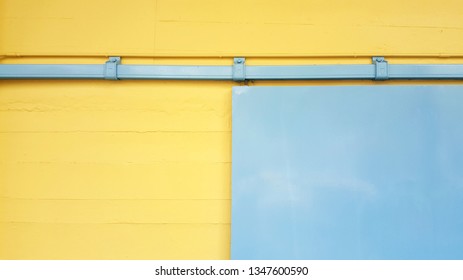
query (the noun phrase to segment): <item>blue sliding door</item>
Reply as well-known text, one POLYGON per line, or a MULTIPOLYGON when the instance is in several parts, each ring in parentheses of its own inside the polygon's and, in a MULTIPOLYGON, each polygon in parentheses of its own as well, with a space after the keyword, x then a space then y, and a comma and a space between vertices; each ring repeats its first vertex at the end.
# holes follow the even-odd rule
POLYGON ((463 259, 463 86, 328 86, 324 87, 233 87, 232 167, 232 259, 463 259))

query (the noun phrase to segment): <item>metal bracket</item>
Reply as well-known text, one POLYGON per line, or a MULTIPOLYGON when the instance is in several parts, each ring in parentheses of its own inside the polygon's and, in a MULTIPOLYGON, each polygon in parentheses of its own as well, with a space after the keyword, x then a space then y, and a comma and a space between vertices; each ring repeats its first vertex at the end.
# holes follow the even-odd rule
POLYGON ((374 80, 387 80, 389 79, 388 72, 388 63, 385 59, 384 57, 373 57, 372 60, 375 65, 375 76, 374 80))
POLYGON ((234 81, 245 81, 246 79, 245 62, 245 58, 239 57, 238 58, 234 58, 233 72, 232 75, 234 81))
POLYGON ((120 63, 121 62, 121 58, 119 57, 109 57, 109 60, 105 63, 105 67, 104 78, 107 80, 118 80, 117 73, 117 67, 120 63))

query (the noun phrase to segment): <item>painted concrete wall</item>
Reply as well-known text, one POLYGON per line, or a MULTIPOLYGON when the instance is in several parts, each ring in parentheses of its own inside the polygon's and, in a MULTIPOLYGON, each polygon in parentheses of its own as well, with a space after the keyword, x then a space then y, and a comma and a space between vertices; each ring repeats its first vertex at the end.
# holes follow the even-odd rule
MULTIPOLYGON (((0 81, 0 259, 228 259, 230 250, 231 122, 231 88, 234 82, 158 81, 0 81)), ((233 56, 246 56, 249 65, 283 64, 370 63, 370 55, 388 55, 390 63, 463 63, 463 1, 360 1, 289 1, 136 0, 126 1, 0 0, 0 63, 103 63, 108 55, 123 56, 123 63, 158 64, 231 65, 233 56)), ((371 84, 375 82, 252 82, 248 85, 298 85, 371 84)), ((391 85, 408 82, 385 82, 391 85)), ((439 82, 449 85, 462 82, 439 82)))
POLYGON ((66 1, 60 0, 2 0, 1 9, 3 17, 2 37, 3 53, 27 55, 100 55, 115 54, 119 55, 194 56, 227 55, 264 56, 361 55, 462 55, 463 43, 463 33, 462 4, 460 0, 411 0, 407 1, 395 0, 386 1, 344 0, 236 0, 230 1, 202 0, 119 0, 115 1, 97 0, 66 1))

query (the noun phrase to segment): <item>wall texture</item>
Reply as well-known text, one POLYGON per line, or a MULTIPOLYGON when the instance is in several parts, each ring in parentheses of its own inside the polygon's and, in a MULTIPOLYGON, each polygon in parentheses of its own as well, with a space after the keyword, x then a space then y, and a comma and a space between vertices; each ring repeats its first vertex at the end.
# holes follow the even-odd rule
POLYGON ((109 259, 194 258, 228 258, 230 221, 230 113, 227 86, 205 83, 199 88, 192 83, 135 82, 77 81, 10 81, 1 83, 0 114, 0 222, 0 258, 7 258, 109 259))
POLYGON ((101 55, 114 54, 121 55, 192 56, 227 55, 266 56, 377 55, 462 55, 463 43, 463 33, 462 4, 460 0, 408 0, 373 1, 357 0, 293 0, 289 1, 273 0, 236 0, 230 1, 202 0, 119 0, 109 2, 105 0, 83 0, 79 1, 45 0, 40 1, 18 0, 2 0, 1 9, 3 16, 2 39, 3 53, 26 55, 101 55))
MULTIPOLYGON (((166 81, 0 81, 0 259, 225 259, 229 257, 230 230, 231 118, 231 87, 237 84, 229 82, 166 81)), ((280 1, 146 0, 90 1, 46 0, 40 1, 0 0, 0 63, 103 63, 108 55, 123 56, 123 63, 196 64, 229 65, 231 56, 248 56, 247 64, 368 63, 370 55, 386 55, 391 63, 463 63, 463 2, 456 0, 436 1, 341 1, 280 1)), ((346 84, 346 82, 252 82, 248 85, 309 85, 346 84)), ((349 82, 353 84, 370 84, 374 82, 349 82)))

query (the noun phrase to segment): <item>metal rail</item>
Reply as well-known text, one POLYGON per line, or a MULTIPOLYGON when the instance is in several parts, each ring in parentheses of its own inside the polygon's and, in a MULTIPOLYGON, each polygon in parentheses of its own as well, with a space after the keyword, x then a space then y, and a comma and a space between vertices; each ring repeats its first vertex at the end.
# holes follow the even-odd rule
POLYGON ((245 58, 235 58, 233 66, 185 66, 163 65, 122 65, 119 57, 110 57, 109 61, 102 65, 94 64, 85 65, 79 64, 0 64, 0 79, 96 79, 119 80, 231 80, 235 81, 256 80, 372 80, 413 79, 433 80, 444 79, 463 79, 463 64, 405 64, 391 65, 382 57, 373 57, 373 63, 360 65, 314 65, 292 66, 245 66, 245 58))

